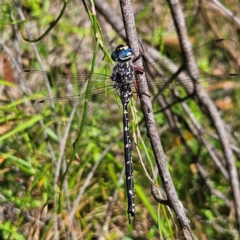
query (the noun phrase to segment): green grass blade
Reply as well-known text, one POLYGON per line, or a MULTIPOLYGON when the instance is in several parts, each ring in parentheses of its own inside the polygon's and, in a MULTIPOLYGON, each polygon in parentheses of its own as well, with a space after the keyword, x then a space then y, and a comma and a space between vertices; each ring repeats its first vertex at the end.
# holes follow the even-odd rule
POLYGON ((149 198, 145 193, 144 189, 139 186, 140 185, 135 184, 135 189, 136 193, 141 200, 147 208, 150 214, 154 220, 156 223, 157 221, 157 215, 156 211, 149 200, 149 198))
POLYGON ((0 142, 1 142, 17 133, 21 132, 28 128, 32 126, 37 122, 42 119, 42 116, 38 115, 37 115, 33 117, 28 121, 24 123, 22 123, 22 122, 17 125, 13 130, 8 132, 2 136, 0 138, 0 142))

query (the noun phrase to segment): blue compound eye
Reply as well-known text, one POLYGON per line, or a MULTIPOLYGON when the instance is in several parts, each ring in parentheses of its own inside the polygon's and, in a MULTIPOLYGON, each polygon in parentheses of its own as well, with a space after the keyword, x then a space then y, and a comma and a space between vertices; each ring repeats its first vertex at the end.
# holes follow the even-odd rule
POLYGON ((119 59, 119 53, 116 49, 113 53, 112 51, 111 57, 113 61, 118 61, 119 59))
POLYGON ((123 45, 119 45, 113 53, 112 51, 111 57, 113 61, 123 61, 130 60, 134 55, 134 51, 130 48, 128 48, 128 46, 123 45))
POLYGON ((123 60, 122 61, 131 59, 134 55, 134 51, 130 48, 123 50, 119 53, 119 60, 123 60))

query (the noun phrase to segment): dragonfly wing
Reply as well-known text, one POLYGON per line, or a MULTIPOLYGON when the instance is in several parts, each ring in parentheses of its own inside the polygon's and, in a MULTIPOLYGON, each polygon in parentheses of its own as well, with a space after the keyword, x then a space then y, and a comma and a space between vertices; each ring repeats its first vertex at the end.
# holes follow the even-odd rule
MULTIPOLYGON (((234 61, 234 57, 236 57, 236 53, 238 50, 238 44, 236 41, 229 39, 218 39, 197 47, 186 53, 186 55, 194 55, 197 64, 204 70, 210 71, 209 69, 220 72, 221 73, 228 72, 232 65, 234 61), (210 58, 210 63, 209 61, 210 58)), ((146 62, 145 64, 147 72, 156 74, 164 76, 169 79, 173 73, 177 71, 178 67, 184 63, 184 57, 181 53, 181 55, 174 57, 170 59, 165 58, 155 62, 146 62)))
POLYGON ((57 121, 62 121, 66 122, 69 118, 73 110, 76 112, 76 116, 80 121, 84 117, 90 121, 94 119, 99 117, 103 120, 107 118, 112 114, 120 109, 120 103, 119 98, 113 89, 106 93, 102 92, 102 95, 95 95, 94 93, 89 96, 86 92, 81 96, 72 96, 61 98, 51 98, 45 99, 38 101, 35 105, 39 113, 46 115, 52 114, 54 116, 58 117, 57 121))
MULTIPOLYGON (((211 99, 216 103, 216 101, 221 102, 225 97, 232 98, 236 95, 240 88, 240 74, 223 74, 221 75, 212 75, 201 77, 197 79, 198 81, 208 94, 211 99)), ((186 79, 182 81, 182 86, 176 81, 172 82, 170 86, 162 91, 161 85, 158 89, 156 85, 150 89, 155 90, 155 96, 157 95, 156 92, 157 90, 159 94, 164 94, 165 98, 169 105, 173 105, 171 104, 175 102, 178 103, 186 100, 193 99, 196 93, 196 86, 191 79, 186 79)))
POLYGON ((54 115, 54 118, 58 121, 67 121, 73 110, 76 111, 78 118, 81 118, 85 112, 89 119, 93 118, 93 116, 106 116, 109 114, 106 110, 110 108, 119 109, 119 105, 117 102, 117 98, 116 89, 114 89, 111 78, 109 76, 101 74, 92 74, 90 77, 84 74, 71 74, 71 73, 63 75, 35 70, 25 70, 20 75, 20 77, 24 77, 26 80, 28 88, 34 93, 38 93, 38 97, 34 98, 36 108, 39 113, 46 115, 54 115))

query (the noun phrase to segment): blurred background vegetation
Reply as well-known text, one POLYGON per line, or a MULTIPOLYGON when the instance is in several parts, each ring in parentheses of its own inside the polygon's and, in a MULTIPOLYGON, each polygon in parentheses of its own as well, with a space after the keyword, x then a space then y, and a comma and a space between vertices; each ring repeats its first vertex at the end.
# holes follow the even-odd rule
MULTIPOLYGON (((97 10, 97 23, 92 24, 82 1, 69 1, 65 11, 59 21, 49 33, 37 43, 31 43, 23 40, 22 34, 27 38, 35 39, 44 34, 61 12, 64 1, 19 1, 19 5, 27 22, 21 16, 15 1, 1 2, 2 6, 7 3, 9 11, 0 8, 0 31, 1 35, 0 70, 0 178, 1 219, 0 232, 1 239, 156 239, 181 239, 181 232, 173 212, 155 201, 151 194, 151 184, 141 164, 133 143, 133 160, 136 197, 136 223, 132 226, 128 224, 126 212, 127 204, 124 175, 122 171, 124 164, 124 150, 122 132, 122 110, 112 113, 110 107, 99 110, 96 114, 91 113, 91 120, 86 122, 81 137, 80 146, 67 172, 65 185, 60 189, 65 171, 73 152, 73 144, 78 136, 81 119, 76 115, 72 122, 65 147, 62 140, 67 125, 55 118, 38 114, 30 100, 34 98, 22 92, 18 76, 23 69, 35 69, 64 74, 71 72, 78 73, 89 73, 95 56, 94 72, 106 74, 110 74, 113 66, 106 54, 105 49, 110 55, 116 46, 125 42, 97 10), (94 35, 94 28, 99 24, 102 35, 94 35), (104 47, 94 53, 97 39, 104 47), (56 174, 58 167, 60 172, 56 174)), ((187 141, 183 141, 178 131, 170 127, 167 117, 161 112, 156 117, 163 148, 167 157, 170 172, 180 199, 190 220, 196 239, 239 239, 229 183, 223 176, 210 157, 208 152, 191 133, 182 119, 178 118, 178 125, 187 141), (196 155, 202 162, 206 178, 200 173, 196 163, 196 155), (213 194, 212 189, 223 195, 213 194)), ((180 54, 178 40, 166 1, 132 1, 139 39, 143 40, 163 54, 171 58, 180 54)), ((229 38, 239 42, 239 25, 211 1, 180 1, 185 16, 190 40, 195 47, 219 38, 229 38)), ((239 173, 239 84, 235 83, 231 90, 222 88, 215 102, 234 139, 233 144, 235 148, 236 164, 239 173)), ((154 159, 144 125, 139 124, 141 139, 139 147, 143 162, 151 178, 154 159)), ((209 132, 207 138, 215 148, 220 150, 217 154, 221 156, 221 150, 211 122, 198 110, 193 101, 189 103, 195 113, 198 120, 209 132)), ((209 54, 202 56, 199 66, 201 73, 221 74, 227 72, 219 72, 211 68, 210 64, 216 57, 209 49, 209 54)), ((221 1, 227 9, 238 15, 240 8, 239 2, 235 0, 221 1)), ((117 14, 121 14, 118 1, 107 1, 117 14)), ((237 61, 227 69, 231 72, 239 72, 239 65, 237 61)), ((142 121, 141 109, 137 107, 137 120, 142 121)), ((136 118, 131 125, 131 131, 136 128, 136 118)), ((180 117, 182 113, 176 105, 175 111, 180 117)), ((88 2, 89 11, 93 11, 88 2)))

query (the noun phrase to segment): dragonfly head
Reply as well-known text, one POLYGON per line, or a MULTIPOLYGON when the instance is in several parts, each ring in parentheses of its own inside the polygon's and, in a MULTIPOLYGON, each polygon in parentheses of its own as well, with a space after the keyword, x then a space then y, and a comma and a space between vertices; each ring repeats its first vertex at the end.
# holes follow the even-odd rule
POLYGON ((119 45, 113 53, 112 51, 111 57, 113 61, 123 61, 121 62, 127 61, 134 57, 134 53, 133 49, 132 49, 125 45, 119 45))

